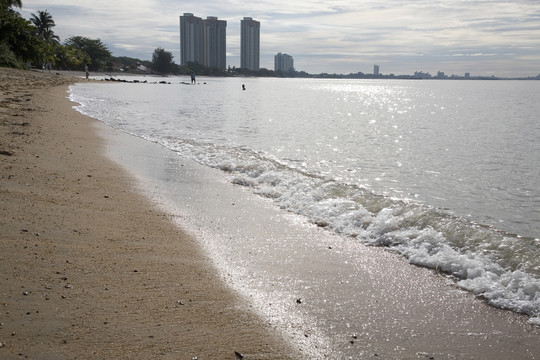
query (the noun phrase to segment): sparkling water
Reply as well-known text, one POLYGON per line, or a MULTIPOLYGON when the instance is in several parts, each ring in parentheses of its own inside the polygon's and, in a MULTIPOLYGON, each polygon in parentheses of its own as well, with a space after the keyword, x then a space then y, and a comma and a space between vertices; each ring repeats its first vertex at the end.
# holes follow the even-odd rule
POLYGON ((363 244, 388 247, 406 256, 411 263, 436 269, 454 276, 459 286, 484 296, 494 305, 531 315, 532 322, 540 323, 540 144, 540 81, 425 81, 227 78, 199 78, 199 85, 186 85, 178 78, 147 78, 148 83, 78 84, 70 89, 71 99, 79 103, 78 110, 125 132, 160 144, 184 157, 223 171, 226 179, 272 201, 281 209, 304 216, 311 222, 363 244), (158 84, 162 79, 172 84, 158 84))

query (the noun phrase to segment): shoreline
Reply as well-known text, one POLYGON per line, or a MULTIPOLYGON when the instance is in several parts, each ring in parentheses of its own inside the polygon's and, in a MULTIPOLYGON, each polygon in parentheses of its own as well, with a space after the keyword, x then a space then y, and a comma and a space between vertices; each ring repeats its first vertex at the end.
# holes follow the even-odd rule
MULTIPOLYGON (((164 170, 151 149, 157 145, 123 134, 102 137, 94 120, 75 111, 67 98, 66 84, 85 79, 59 79, 53 75, 0 69, 0 144, 2 173, 0 225, 2 229, 0 260, 2 275, 0 290, 0 357, 57 359, 108 358, 234 359, 236 351, 248 359, 309 359, 299 342, 315 336, 299 326, 289 325, 297 338, 284 338, 277 325, 255 311, 247 301, 223 282, 205 246, 182 230, 193 219, 162 209, 138 191, 140 182, 123 163, 132 161, 138 169, 145 160, 151 175, 164 170), (21 86, 5 85, 5 75, 12 73, 21 86), (26 89, 42 80, 45 85, 32 91, 26 89), (107 150, 125 159, 114 162, 107 150)), ((220 234, 228 216, 234 224, 246 211, 257 220, 249 237, 252 248, 248 248, 238 239, 234 256, 240 261, 256 261, 253 255, 268 246, 258 233, 277 228, 270 219, 278 219, 282 231, 292 238, 271 238, 276 242, 263 257, 269 277, 275 290, 281 287, 299 297, 271 298, 273 308, 285 301, 283 316, 293 316, 296 312, 319 313, 312 331, 335 327, 342 335, 329 338, 328 358, 341 358, 335 348, 354 358, 416 359, 487 358, 507 359, 540 357, 539 329, 526 324, 527 317, 491 307, 471 294, 448 285, 444 278, 424 268, 412 267, 402 258, 383 249, 355 245, 311 225, 296 232, 293 216, 291 230, 274 207, 249 208, 250 196, 240 197, 235 193, 227 194, 231 184, 215 187, 206 200, 196 192, 208 189, 194 182, 201 176, 196 170, 172 164, 175 180, 184 182, 176 195, 198 211, 207 200, 214 209, 200 226, 214 222, 220 234), (294 282, 293 275, 308 271, 311 276, 294 282), (305 261, 288 261, 291 254, 302 254, 305 261), (291 280, 275 275, 284 269, 289 273, 291 280), (343 294, 350 303, 340 308, 343 294)), ((235 245, 227 240, 227 249, 235 245)))
POLYGON ((133 179, 121 168, 103 155, 104 140, 100 139, 94 126, 96 121, 73 110, 66 91, 69 84, 86 80, 45 73, 0 68, 0 143, 2 175, 0 222, 2 231, 0 260, 2 276, 0 294, 0 358, 78 359, 105 358, 235 359, 235 351, 249 358, 301 358, 278 333, 250 311, 248 305, 221 282, 210 260, 204 255, 196 241, 173 224, 171 218, 134 190, 133 179))

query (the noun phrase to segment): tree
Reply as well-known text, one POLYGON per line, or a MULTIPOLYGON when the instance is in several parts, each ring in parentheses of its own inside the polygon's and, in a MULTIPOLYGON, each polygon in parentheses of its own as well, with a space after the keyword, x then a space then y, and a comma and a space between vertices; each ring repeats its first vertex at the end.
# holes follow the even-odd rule
POLYGON ((90 70, 99 70, 106 61, 111 57, 111 53, 106 46, 102 43, 100 39, 92 39, 80 36, 73 36, 66 40, 65 44, 74 48, 82 51, 88 55, 90 59, 90 63, 89 66, 90 70))
MULTIPOLYGON (((35 36, 34 37, 35 29, 31 22, 21 17, 19 13, 10 8, 16 2, 9 0, 0 0, 0 47, 3 49, 0 52, 0 65, 23 68, 27 62, 32 62, 36 64, 41 63, 45 42, 35 36)), ((21 4, 19 1, 17 6, 21 4)))
POLYGON ((14 6, 20 8, 22 8, 22 1, 20 0, 0 0, 1 7, 5 9, 7 9, 14 6))
POLYGON ((153 66, 152 67, 154 70, 160 73, 168 73, 172 72, 173 68, 173 56, 171 52, 166 51, 162 48, 156 48, 153 54, 152 61, 153 66))
POLYGON ((91 60, 89 56, 83 51, 77 48, 67 45, 62 46, 56 46, 55 58, 56 60, 56 66, 62 69, 71 70, 83 69, 85 64, 89 64, 91 60))
POLYGON ((56 35, 52 29, 55 25, 54 21, 51 14, 46 11, 38 11, 38 15, 32 14, 31 22, 35 25, 36 29, 36 36, 44 40, 49 43, 54 42, 59 42, 60 38, 56 35))

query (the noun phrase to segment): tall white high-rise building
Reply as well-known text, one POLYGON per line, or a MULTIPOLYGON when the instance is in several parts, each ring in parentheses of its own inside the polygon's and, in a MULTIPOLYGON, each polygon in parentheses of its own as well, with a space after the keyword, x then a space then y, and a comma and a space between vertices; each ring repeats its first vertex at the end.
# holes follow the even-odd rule
POLYGON ((204 40, 203 63, 206 66, 219 68, 224 71, 226 67, 226 32, 227 22, 223 20, 219 20, 217 17, 208 17, 204 22, 204 40))
POLYGON ((204 28, 203 19, 196 17, 191 13, 184 13, 184 15, 180 17, 180 38, 181 60, 181 65, 185 66, 189 62, 195 62, 203 65, 204 43, 204 28))
POLYGON ((250 17, 245 17, 241 22, 241 68, 245 68, 254 71, 259 70, 260 54, 260 23, 254 20, 250 17))
POLYGON ((375 76, 378 76, 380 74, 379 71, 379 65, 374 65, 374 72, 373 72, 375 76))
POLYGON ((278 53, 274 58, 274 69, 275 71, 288 72, 294 71, 294 62, 293 57, 287 54, 278 53))
POLYGON ((180 17, 180 38, 181 60, 181 65, 185 66, 189 62, 195 62, 206 66, 217 67, 223 70, 226 68, 226 21, 220 20, 216 17, 209 17, 205 20, 195 16, 189 12, 180 17))

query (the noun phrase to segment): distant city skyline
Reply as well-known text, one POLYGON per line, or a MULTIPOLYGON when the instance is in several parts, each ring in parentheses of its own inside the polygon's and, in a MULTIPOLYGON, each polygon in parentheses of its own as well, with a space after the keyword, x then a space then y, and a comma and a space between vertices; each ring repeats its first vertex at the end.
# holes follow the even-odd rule
POLYGON ((382 74, 412 74, 416 71, 462 75, 469 72, 473 76, 527 77, 540 75, 540 0, 476 0, 434 0, 430 1, 396 0, 364 1, 343 0, 327 1, 319 0, 287 2, 262 0, 248 4, 227 0, 201 2, 192 0, 179 2, 171 0, 157 0, 151 3, 135 0, 118 0, 114 2, 99 0, 88 2, 65 0, 23 0, 23 8, 19 12, 27 19, 40 10, 47 10, 56 22, 55 33, 64 41, 71 36, 82 36, 101 39, 116 56, 127 56, 149 61, 155 49, 159 47, 171 52, 176 63, 180 63, 178 16, 186 12, 227 19, 227 65, 240 67, 240 20, 248 16, 261 22, 260 45, 260 67, 272 69, 275 53, 280 52, 294 55, 296 70, 312 73, 373 73, 373 64, 379 64, 382 74))

